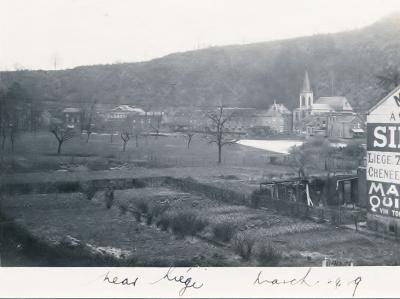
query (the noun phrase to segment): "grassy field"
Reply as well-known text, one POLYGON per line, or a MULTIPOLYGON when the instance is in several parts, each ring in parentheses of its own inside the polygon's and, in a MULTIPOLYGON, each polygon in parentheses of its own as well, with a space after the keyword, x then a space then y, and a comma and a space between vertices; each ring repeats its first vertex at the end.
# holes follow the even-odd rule
MULTIPOLYGON (((80 193, 39 194, 8 197, 4 195, 1 203, 3 213, 38 239, 48 244, 62 244, 67 240, 77 240, 87 249, 121 258, 132 257, 146 265, 189 265, 246 266, 271 265, 267 260, 275 256, 273 265, 286 266, 319 266, 325 257, 336 259, 351 259, 358 265, 392 265, 400 262, 400 252, 395 242, 361 234, 348 229, 337 228, 327 224, 320 224, 304 219, 282 216, 271 210, 255 209, 242 205, 234 205, 194 193, 186 193, 169 186, 161 185, 135 189, 115 191, 115 198, 111 208, 107 210, 103 192, 98 191, 92 200, 88 200, 80 193), (178 236, 171 223, 186 213, 190 215, 189 219, 202 222, 202 229, 193 236, 178 236), (250 258, 244 258, 238 249, 239 236, 252 243, 253 249, 250 258), (151 221, 147 220, 155 207, 167 206, 163 214, 154 214, 151 221), (165 230, 156 223, 165 218, 170 222, 165 230), (218 227, 229 240, 223 240, 215 234, 218 227), (259 259, 264 245, 264 257, 259 259), (142 210, 138 217, 137 209, 142 210)), ((183 178, 190 177, 201 183, 248 195, 259 187, 259 183, 268 179, 295 175, 295 169, 285 166, 268 164, 268 152, 236 144, 224 147, 222 165, 216 165, 217 148, 197 135, 188 150, 183 136, 151 137, 141 139, 138 148, 131 139, 126 151, 122 153, 122 142, 117 135, 111 144, 109 135, 93 135, 87 144, 83 135, 64 144, 62 155, 56 155, 57 141, 47 131, 35 135, 21 135, 17 142, 15 152, 1 152, 2 182, 41 182, 66 181, 126 177, 166 177, 183 178)), ((31 260, 6 261, 3 256, 3 265, 44 265, 31 260)), ((17 242, 13 246, 23 246, 17 242)))
MULTIPOLYGON (((13 158, 19 165, 14 171, 23 172, 32 169, 36 171, 57 169, 58 165, 82 165, 81 169, 99 170, 104 169, 108 166, 117 168, 122 163, 139 163, 146 161, 148 166, 157 167, 176 166, 180 167, 195 166, 215 166, 217 159, 217 149, 215 144, 209 144, 199 135, 194 136, 189 149, 187 150, 185 136, 177 135, 140 138, 139 147, 135 146, 135 140, 130 140, 126 152, 122 152, 122 141, 118 135, 113 136, 113 143, 110 143, 110 135, 93 134, 87 144, 84 134, 64 143, 61 155, 56 156, 57 140, 48 132, 41 132, 35 135, 31 134, 24 134, 18 137, 13 158), (109 161, 113 162, 117 165, 105 165, 109 161)), ((262 167, 267 165, 267 152, 236 144, 225 146, 223 152, 223 165, 262 167)), ((7 153, 0 153, 11 160, 11 154, 9 150, 7 153)))

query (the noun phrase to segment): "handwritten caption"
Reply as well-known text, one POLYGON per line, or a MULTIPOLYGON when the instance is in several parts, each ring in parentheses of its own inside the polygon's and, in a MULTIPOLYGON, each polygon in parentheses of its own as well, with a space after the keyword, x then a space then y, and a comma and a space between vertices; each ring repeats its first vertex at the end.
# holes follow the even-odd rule
MULTIPOLYGON (((207 286, 206 280, 199 280, 194 278, 200 269, 206 268, 177 268, 171 267, 167 269, 163 269, 160 275, 155 280, 145 281, 139 276, 133 277, 123 277, 113 274, 109 271, 102 276, 104 284, 117 286, 135 288, 146 285, 151 287, 163 283, 161 288, 172 287, 177 288, 177 294, 180 298, 185 295, 189 296, 193 295, 189 291, 194 292, 207 286)), ((363 280, 361 276, 355 276, 350 279, 344 279, 339 276, 323 280, 312 276, 312 268, 308 268, 302 275, 297 276, 285 275, 285 277, 267 274, 262 271, 256 272, 252 280, 247 280, 240 279, 243 284, 243 288, 256 287, 272 287, 276 288, 283 287, 293 287, 304 286, 308 288, 314 288, 318 286, 331 286, 335 289, 348 289, 352 297, 355 297, 360 286, 363 280)), ((220 276, 218 286, 223 287, 223 283, 220 276)), ((227 281, 228 285, 233 281, 227 281)))

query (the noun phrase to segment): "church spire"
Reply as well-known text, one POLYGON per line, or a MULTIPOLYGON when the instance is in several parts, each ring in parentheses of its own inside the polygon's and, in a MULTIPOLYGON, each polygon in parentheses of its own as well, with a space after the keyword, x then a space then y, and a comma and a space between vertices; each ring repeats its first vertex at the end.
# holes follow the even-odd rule
POLYGON ((303 85, 302 92, 312 92, 311 89, 310 82, 308 74, 308 72, 306 69, 305 74, 303 85))

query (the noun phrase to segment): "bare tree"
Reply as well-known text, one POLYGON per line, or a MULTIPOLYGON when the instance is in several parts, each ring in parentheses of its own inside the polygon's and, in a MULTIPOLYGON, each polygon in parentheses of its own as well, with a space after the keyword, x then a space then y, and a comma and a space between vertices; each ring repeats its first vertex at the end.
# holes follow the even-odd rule
POLYGON ((58 121, 53 121, 53 122, 50 126, 50 132, 54 135, 58 142, 57 154, 61 154, 62 146, 65 142, 73 138, 76 134, 74 130, 70 128, 66 128, 58 121))
POLYGON ((181 133, 184 137, 186 141, 186 146, 188 150, 190 147, 191 142, 194 136, 198 133, 200 133, 200 129, 195 120, 196 118, 196 113, 193 109, 188 109, 187 111, 183 111, 181 112, 183 117, 179 117, 172 125, 174 131, 177 132, 181 133))
POLYGON ((218 164, 220 164, 222 160, 222 149, 224 145, 228 144, 232 144, 237 142, 237 140, 232 138, 229 133, 225 125, 231 120, 235 113, 231 113, 227 115, 224 112, 224 108, 221 104, 216 111, 208 112, 205 116, 211 121, 211 125, 208 127, 206 127, 206 137, 209 143, 215 143, 218 148, 218 164))
POLYGON ((186 140, 187 149, 191 148, 190 147, 191 142, 193 137, 197 134, 196 133, 194 130, 188 129, 183 132, 181 133, 183 133, 186 140))
POLYGON ((127 143, 129 142, 131 135, 131 134, 128 129, 123 129, 120 134, 120 136, 123 142, 123 152, 125 152, 127 143))

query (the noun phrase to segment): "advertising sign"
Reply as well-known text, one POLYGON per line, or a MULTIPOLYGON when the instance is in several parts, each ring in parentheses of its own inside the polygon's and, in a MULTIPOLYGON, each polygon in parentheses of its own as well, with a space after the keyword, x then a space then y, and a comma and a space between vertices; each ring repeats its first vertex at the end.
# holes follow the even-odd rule
POLYGON ((366 173, 367 177, 369 212, 375 214, 389 217, 400 218, 400 120, 400 87, 399 86, 369 111, 367 118, 367 169, 366 173))

